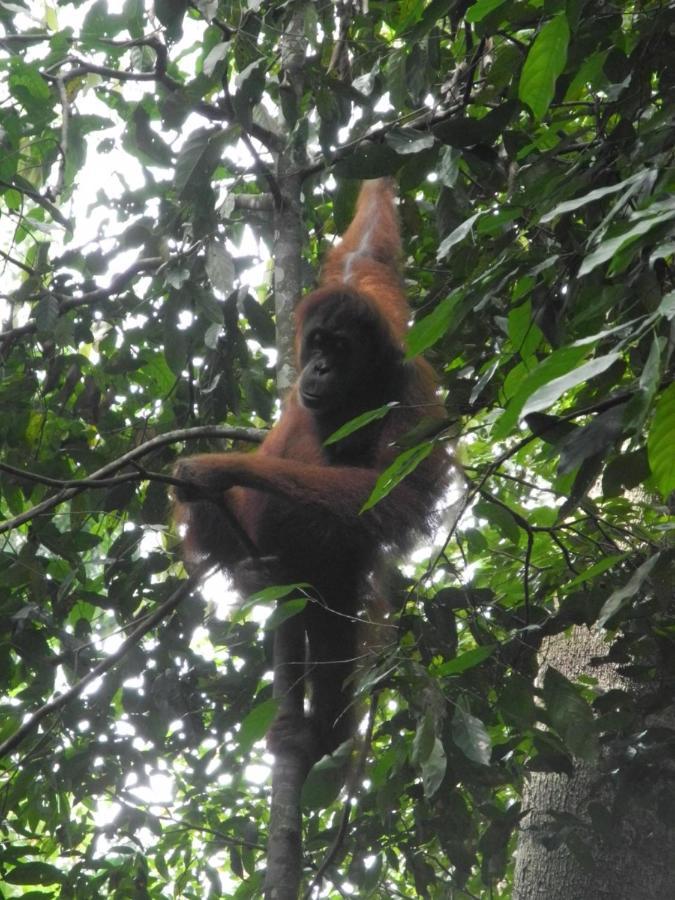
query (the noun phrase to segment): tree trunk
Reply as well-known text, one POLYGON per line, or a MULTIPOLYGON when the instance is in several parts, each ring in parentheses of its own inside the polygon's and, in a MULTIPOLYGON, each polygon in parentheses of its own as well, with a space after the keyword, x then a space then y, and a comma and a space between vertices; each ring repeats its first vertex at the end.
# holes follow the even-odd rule
MULTIPOLYGON (((641 776, 631 780, 624 776, 628 763, 622 748, 613 744, 603 748, 600 762, 595 766, 578 761, 571 777, 556 773, 533 773, 526 787, 523 807, 531 812, 522 820, 517 851, 513 900, 664 900, 675 896, 675 815, 669 815, 670 828, 657 813, 664 789, 670 793, 675 767, 663 767, 648 780, 641 776), (624 777, 619 783, 611 758, 620 754, 624 777)), ((570 639, 561 634, 544 645, 542 670, 550 664, 573 681, 583 674, 596 678, 600 690, 621 689, 639 702, 646 693, 645 686, 620 677, 612 663, 591 664, 592 657, 605 657, 608 647, 601 632, 576 627, 570 639)), ((671 708, 668 715, 655 722, 652 717, 644 724, 673 726, 675 711, 671 708)))
MULTIPOLYGON (((277 388, 282 399, 295 381, 294 354, 294 307, 302 291, 301 258, 304 235, 301 205, 302 170, 306 159, 304 138, 292 135, 294 121, 288 121, 289 139, 277 159, 276 181, 279 189, 275 214, 274 262, 277 362, 277 388)), ((267 900, 297 900, 302 875, 302 822, 300 802, 301 790, 306 774, 306 759, 289 748, 276 752, 272 775, 272 788, 264 895, 267 900)), ((302 617, 294 616, 277 629, 274 645, 274 695, 279 702, 278 714, 301 720, 303 713, 304 684, 298 677, 297 659, 302 658, 305 637, 302 617)), ((289 114, 300 108, 305 60, 304 22, 305 4, 301 2, 291 9, 281 41, 282 91, 286 91, 289 114)))

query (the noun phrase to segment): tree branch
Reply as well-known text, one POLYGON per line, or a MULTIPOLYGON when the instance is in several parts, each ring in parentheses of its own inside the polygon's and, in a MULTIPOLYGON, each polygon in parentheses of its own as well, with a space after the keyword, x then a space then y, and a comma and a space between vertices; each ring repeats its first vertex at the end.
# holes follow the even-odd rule
POLYGON ((202 577, 213 565, 207 561, 198 566, 190 577, 165 601, 149 616, 143 615, 144 621, 137 625, 129 636, 122 643, 119 648, 108 656, 68 689, 42 706, 30 717, 8 738, 0 744, 0 758, 14 751, 37 727, 45 717, 63 707, 73 699, 79 696, 88 685, 111 669, 124 658, 128 651, 140 641, 152 628, 169 615, 192 591, 202 577))
POLYGON ((0 534, 7 532, 41 514, 69 500, 82 491, 92 486, 101 486, 91 484, 113 473, 161 447, 177 442, 193 440, 211 437, 232 440, 240 440, 258 443, 262 441, 266 433, 262 430, 250 428, 235 428, 208 426, 200 426, 195 428, 176 430, 156 437, 136 447, 124 455, 100 468, 85 480, 85 484, 78 482, 76 486, 65 488, 55 495, 45 500, 22 513, 0 524, 0 534))
POLYGON ((44 197, 34 190, 23 184, 20 185, 0 179, 0 185, 13 189, 26 196, 45 209, 49 212, 53 219, 69 231, 72 229, 71 223, 66 219, 55 205, 48 199, 44 197))
MULTIPOLYGON (((122 291, 134 277, 140 274, 151 273, 155 274, 166 261, 163 257, 151 257, 135 261, 129 268, 113 277, 110 285, 105 288, 99 288, 85 292, 80 297, 70 297, 60 293, 50 292, 59 302, 59 315, 76 308, 104 300, 122 291)), ((0 333, 0 341, 5 342, 27 334, 34 333, 37 329, 37 321, 31 318, 25 325, 6 330, 0 333)))
POLYGON ((352 776, 337 832, 333 841, 304 895, 303 900, 311 900, 313 889, 318 885, 320 886, 324 875, 334 861, 342 846, 347 833, 351 808, 351 802, 357 790, 364 773, 367 756, 371 746, 376 711, 380 694, 374 693, 371 700, 366 731, 360 751, 358 761, 352 776))
MULTIPOLYGON (((104 78, 112 79, 123 82, 155 82, 162 85, 170 94, 184 89, 184 85, 168 74, 168 52, 166 46, 156 37, 144 37, 120 44, 115 46, 147 46, 153 49, 156 55, 155 68, 150 72, 138 72, 118 69, 93 63, 72 55, 58 62, 57 67, 68 63, 75 64, 73 68, 58 77, 64 84, 88 74, 97 74, 104 78)), ((192 108, 210 121, 223 122, 233 118, 231 105, 226 103, 221 105, 201 100, 191 103, 192 108)), ((280 138, 262 126, 252 122, 248 131, 268 148, 279 147, 280 138)), ((55 76, 46 71, 43 76, 49 80, 55 80, 55 76)))

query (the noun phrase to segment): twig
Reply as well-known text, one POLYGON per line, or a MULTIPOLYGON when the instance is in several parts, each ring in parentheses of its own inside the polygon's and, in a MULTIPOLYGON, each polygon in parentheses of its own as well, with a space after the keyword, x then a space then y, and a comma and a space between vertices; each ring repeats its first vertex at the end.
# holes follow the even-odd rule
POLYGON ((463 110, 462 104, 458 103, 435 115, 431 113, 428 107, 421 107, 394 119, 344 144, 328 159, 323 157, 303 168, 299 173, 303 179, 332 166, 351 155, 353 151, 366 141, 380 142, 393 129, 406 125, 410 127, 423 127, 428 130, 463 110))
POLYGON ((143 623, 137 626, 118 648, 68 689, 39 708, 8 738, 0 744, 0 757, 7 755, 16 749, 37 727, 41 721, 51 713, 63 707, 71 700, 79 696, 86 687, 121 661, 129 650, 134 646, 156 625, 178 606, 193 589, 201 578, 212 566, 211 561, 205 561, 198 566, 190 577, 177 588, 168 599, 161 604, 143 623))
MULTIPOLYGON (((266 179, 277 209, 281 208, 283 202, 279 184, 274 174, 270 168, 261 157, 257 150, 253 144, 249 132, 253 122, 243 123, 236 113, 235 107, 232 101, 226 77, 223 81, 223 88, 225 95, 225 103, 231 118, 239 124, 241 128, 241 139, 254 160, 257 167, 260 172, 266 179)), ((264 145, 270 149, 268 145, 264 145)))

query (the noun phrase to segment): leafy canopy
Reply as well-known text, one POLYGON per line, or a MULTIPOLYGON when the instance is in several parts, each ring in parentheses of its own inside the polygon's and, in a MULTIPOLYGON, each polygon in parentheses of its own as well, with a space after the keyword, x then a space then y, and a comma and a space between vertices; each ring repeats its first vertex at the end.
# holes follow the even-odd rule
MULTIPOLYGON (((403 569, 390 591, 397 618, 359 678, 359 696, 377 698, 350 827, 328 862, 324 885, 351 885, 355 897, 474 895, 508 898, 522 782, 531 771, 567 772, 620 735, 633 776, 668 753, 669 731, 645 725, 643 684, 672 685, 672 505, 675 442, 672 125, 674 114, 672 11, 660 1, 496 0, 371 3, 368 12, 321 2, 303 5, 302 81, 289 85, 280 45, 291 11, 286 4, 219 2, 82 2, 45 4, 43 18, 18 0, 0 5, 0 256, 3 269, 0 406, 2 544, 0 548, 0 740, 10 739, 30 716, 108 659, 132 628, 184 585, 162 476, 182 451, 219 446, 218 436, 253 442, 275 414, 274 329, 270 255, 275 255, 276 161, 292 149, 299 159, 308 285, 327 238, 347 223, 358 179, 395 174, 400 186, 406 273, 416 314, 409 353, 427 352, 447 388, 448 423, 441 435, 416 435, 379 490, 388 491, 438 441, 463 431, 460 453, 468 477, 455 524, 403 569), (591 680, 579 686, 553 668, 536 684, 537 650, 546 637, 599 621, 607 630, 607 651, 639 687, 604 694, 591 680)), ((211 582, 204 593, 189 593, 76 699, 56 706, 0 763, 0 873, 7 897, 255 897, 260 895, 268 814, 263 735, 272 718, 269 643, 249 610, 228 618, 223 583, 211 582)), ((344 803, 344 756, 322 762, 306 784, 305 852, 310 874, 327 857, 344 803)))

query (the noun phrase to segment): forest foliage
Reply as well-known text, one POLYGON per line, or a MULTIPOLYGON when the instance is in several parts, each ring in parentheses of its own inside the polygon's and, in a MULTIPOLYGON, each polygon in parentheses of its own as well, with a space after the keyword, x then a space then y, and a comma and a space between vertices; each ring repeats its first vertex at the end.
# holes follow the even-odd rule
MULTIPOLYGON (((432 361, 446 391, 447 424, 442 434, 416 436, 416 444, 457 440, 466 483, 437 537, 390 577, 392 620, 359 676, 357 693, 370 713, 368 741, 316 766, 304 790, 307 883, 321 866, 325 896, 509 897, 523 783, 530 772, 571 772, 580 759, 599 765, 626 802, 671 755, 675 734, 653 718, 672 701, 675 629, 672 495, 675 485, 673 122, 675 118, 675 5, 665 0, 417 0, 337 4, 215 0, 46 3, 39 22, 30 4, 0 2, 0 534, 0 786, 0 881, 4 897, 259 897, 269 812, 264 733, 274 714, 270 675, 271 597, 232 613, 221 581, 191 592, 178 552, 164 479, 178 455, 197 450, 254 446, 276 412, 274 282, 276 160, 290 148, 301 162, 304 281, 311 288, 322 252, 348 222, 359 179, 391 175, 399 182, 406 280, 415 316, 407 347, 432 361), (603 628, 608 659, 648 691, 600 690, 591 675, 576 684, 552 667, 536 681, 541 642, 576 625, 603 628), (291 16, 304 15, 302 90, 289 85, 281 44, 291 16), (357 765, 349 825, 341 833, 345 767, 357 765)), ((543 840, 585 857, 584 840, 602 841, 613 823, 600 801, 580 819, 553 817, 543 840)), ((672 821, 675 791, 654 798, 659 814, 672 821)))

